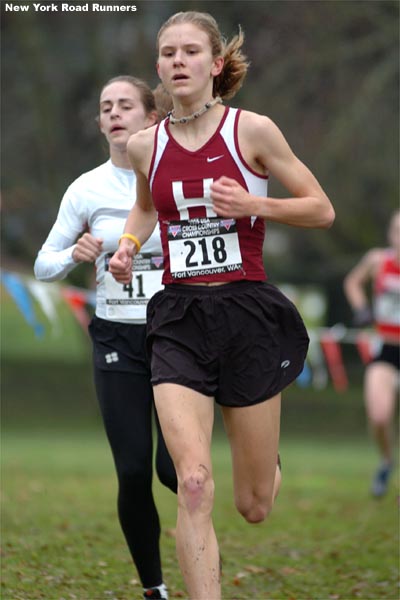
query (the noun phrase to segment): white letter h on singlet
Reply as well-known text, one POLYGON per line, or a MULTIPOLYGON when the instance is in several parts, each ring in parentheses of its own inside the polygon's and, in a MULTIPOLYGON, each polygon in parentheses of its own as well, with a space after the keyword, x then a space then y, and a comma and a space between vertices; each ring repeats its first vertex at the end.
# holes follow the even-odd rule
POLYGON ((210 196, 210 186, 213 181, 213 178, 203 179, 203 197, 185 198, 183 192, 183 181, 176 181, 172 182, 172 191, 175 202, 180 215, 180 220, 185 220, 189 218, 189 208, 204 206, 206 209, 206 217, 213 217, 217 216, 213 209, 213 207, 210 196))

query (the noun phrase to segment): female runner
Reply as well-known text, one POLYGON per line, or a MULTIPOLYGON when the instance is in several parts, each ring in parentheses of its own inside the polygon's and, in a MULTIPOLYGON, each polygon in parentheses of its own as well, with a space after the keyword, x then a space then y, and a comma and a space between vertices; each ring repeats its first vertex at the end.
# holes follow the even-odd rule
POLYGON ((225 45, 215 19, 207 13, 187 12, 174 14, 159 30, 157 68, 161 81, 173 98, 173 111, 157 128, 137 133, 128 142, 128 153, 137 176, 137 201, 130 212, 118 250, 110 262, 110 269, 117 281, 130 284, 132 260, 159 220, 163 249, 165 290, 155 295, 148 307, 148 343, 156 405, 164 436, 178 474, 177 554, 191 600, 217 600, 221 598, 219 551, 212 520, 214 485, 210 448, 215 401, 221 405, 232 454, 235 503, 239 511, 249 523, 260 523, 269 513, 280 486, 280 472, 277 462, 279 436, 281 391, 301 372, 308 345, 307 333, 295 307, 277 289, 265 281, 262 253, 266 220, 302 227, 329 227, 335 218, 332 205, 314 176, 292 152, 278 127, 267 117, 222 105, 222 100, 231 98, 240 87, 248 67, 242 52, 242 32, 225 45), (289 190, 289 198, 277 199, 267 195, 268 174, 272 174, 289 190))
MULTIPOLYGON (((159 229, 155 227, 135 261, 134 286, 117 284, 108 269, 109 260, 116 248, 134 197, 136 180, 127 155, 127 142, 130 135, 155 124, 157 120, 157 108, 152 90, 142 80, 129 76, 118 76, 108 81, 100 93, 99 126, 109 145, 110 158, 105 163, 82 175, 70 185, 62 200, 57 219, 36 259, 34 270, 37 278, 43 281, 52 281, 63 278, 80 263, 87 262, 96 264, 96 311, 89 328, 93 344, 95 385, 107 435, 112 450, 119 482, 118 511, 121 526, 144 588, 144 597, 154 599, 168 599, 168 594, 162 575, 159 543, 160 523, 152 492, 152 416, 153 398, 148 361, 145 354, 146 306, 152 294, 161 289, 162 257, 159 229)), ((176 492, 176 475, 157 421, 158 436, 156 464, 160 481, 176 492)))

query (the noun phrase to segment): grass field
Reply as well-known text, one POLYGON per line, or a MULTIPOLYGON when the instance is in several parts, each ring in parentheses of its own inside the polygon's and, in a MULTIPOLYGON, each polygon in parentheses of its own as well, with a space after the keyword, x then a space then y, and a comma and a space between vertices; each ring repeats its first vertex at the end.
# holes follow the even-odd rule
MULTIPOLYGON (((223 599, 315 600, 399 598, 398 573, 398 481, 394 481, 389 494, 381 501, 372 500, 367 494, 371 471, 375 464, 375 452, 366 437, 358 437, 356 441, 307 437, 281 439, 284 481, 275 509, 266 524, 253 526, 246 524, 233 508, 229 453, 224 437, 217 434, 213 446, 216 484, 215 523, 223 561, 223 599)), ((115 506, 116 481, 109 451, 101 428, 74 430, 32 428, 28 429, 9 429, 3 436, 2 596, 3 600, 35 599, 58 600, 129 600, 141 597, 141 589, 118 525, 115 506)), ((161 542, 165 577, 172 598, 186 598, 175 555, 175 496, 155 481, 154 486, 163 529, 161 542)))
MULTIPOLYGON (((42 338, 36 338, 31 327, 24 321, 10 298, 3 294, 2 315, 2 496, 2 600, 135 600, 141 598, 141 589, 118 523, 116 513, 116 479, 110 454, 100 421, 91 375, 89 342, 62 303, 58 328, 52 327, 38 311, 46 332, 42 338)), ((389 494, 379 502, 368 496, 369 481, 376 462, 376 454, 365 432, 365 418, 362 400, 360 365, 350 373, 352 388, 344 394, 337 394, 329 387, 321 391, 292 386, 285 394, 282 425, 283 486, 273 513, 266 523, 251 527, 237 514, 233 506, 229 449, 217 426, 213 446, 216 486, 215 523, 223 560, 223 598, 233 600, 335 600, 399 598, 398 527, 398 481, 394 481, 389 494)), ((165 579, 169 586, 171 598, 187 598, 176 561, 174 536, 176 498, 155 480, 154 484, 163 530, 161 541, 165 579)), ((357 363, 354 355, 346 357, 346 364, 357 363)))

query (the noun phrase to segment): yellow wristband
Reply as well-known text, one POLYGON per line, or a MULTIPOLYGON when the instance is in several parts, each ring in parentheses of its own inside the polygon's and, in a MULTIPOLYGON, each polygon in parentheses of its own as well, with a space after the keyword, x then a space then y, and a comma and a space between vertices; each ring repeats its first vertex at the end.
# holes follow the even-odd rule
POLYGON ((137 251, 138 252, 139 252, 141 248, 141 244, 138 238, 132 234, 128 233, 123 233, 119 239, 118 245, 124 237, 130 240, 136 245, 137 251))

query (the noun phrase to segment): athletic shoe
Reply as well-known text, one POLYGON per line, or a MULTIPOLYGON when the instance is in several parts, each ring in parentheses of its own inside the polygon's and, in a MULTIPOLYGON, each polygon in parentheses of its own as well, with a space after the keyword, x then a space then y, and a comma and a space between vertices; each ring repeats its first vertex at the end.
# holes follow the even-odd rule
POLYGON ((385 462, 380 465, 376 472, 372 482, 371 489, 371 494, 375 497, 381 497, 386 494, 391 473, 392 469, 392 464, 385 462))
POLYGON ((148 590, 144 592, 143 597, 148 600, 166 600, 166 596, 161 595, 161 593, 159 589, 155 588, 156 589, 148 589, 148 590))

